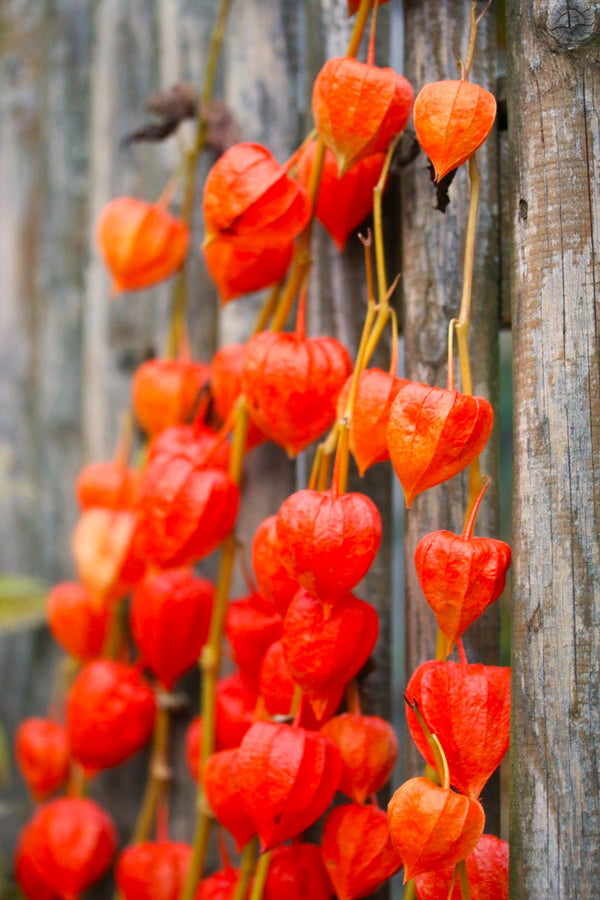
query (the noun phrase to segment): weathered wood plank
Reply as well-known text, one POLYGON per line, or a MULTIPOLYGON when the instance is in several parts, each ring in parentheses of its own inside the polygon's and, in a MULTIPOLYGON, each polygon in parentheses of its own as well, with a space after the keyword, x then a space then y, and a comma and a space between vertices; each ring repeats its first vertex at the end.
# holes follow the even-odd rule
POLYGON ((597 850, 600 827, 600 793, 597 743, 600 730, 600 542, 600 368, 599 348, 600 294, 600 181, 600 10, 596 2, 509 2, 509 65, 508 100, 512 171, 514 377, 515 381, 514 584, 513 633, 513 718, 511 841, 511 896, 526 898, 546 897, 591 898, 598 894, 600 862, 597 850))

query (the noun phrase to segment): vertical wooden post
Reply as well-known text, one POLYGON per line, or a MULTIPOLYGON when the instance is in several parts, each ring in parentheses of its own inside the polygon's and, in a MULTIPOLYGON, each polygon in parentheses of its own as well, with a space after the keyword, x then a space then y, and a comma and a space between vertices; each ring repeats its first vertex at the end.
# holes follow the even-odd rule
POLYGON ((515 428, 512 799, 511 820, 511 897, 535 900, 540 897, 591 898, 599 894, 600 773, 597 745, 600 728, 600 255, 600 63, 600 7, 585 0, 510 0, 508 21, 509 53, 508 109, 512 167, 514 380, 515 384, 515 428))

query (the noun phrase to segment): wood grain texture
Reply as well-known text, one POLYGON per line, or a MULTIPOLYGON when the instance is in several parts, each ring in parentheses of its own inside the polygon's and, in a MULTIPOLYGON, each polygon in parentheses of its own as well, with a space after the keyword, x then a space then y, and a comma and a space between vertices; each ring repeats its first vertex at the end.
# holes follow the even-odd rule
MULTIPOLYGON (((435 197, 423 153, 403 174, 401 189, 402 222, 401 233, 403 314, 405 342, 406 377, 432 385, 447 386, 447 333, 449 320, 458 314, 462 285, 463 250, 469 192, 467 166, 460 167, 449 192, 451 200, 445 215, 434 209, 435 197)), ((474 393, 484 396, 497 408, 499 298, 498 285, 498 196, 496 147, 494 134, 476 154, 482 185, 476 244, 471 328, 469 337, 474 393)), ((461 534, 469 491, 465 475, 418 495, 405 517, 406 616, 406 661, 407 679, 422 662, 435 657, 437 626, 423 595, 414 568, 414 548, 427 532, 444 528, 461 534)), ((454 79, 458 76, 457 61, 465 55, 468 40, 470 4, 463 0, 438 2, 408 0, 405 6, 406 58, 405 73, 417 92, 424 84, 442 79, 454 79)), ((466 632, 465 645, 469 661, 497 665, 499 648, 498 609, 494 605, 466 632)), ((470 80, 493 92, 496 87, 496 44, 494 14, 490 11, 480 26, 470 80)), ((497 469, 497 427, 482 457, 482 469, 494 478, 478 518, 476 534, 497 537, 498 519, 497 469)), ((489 831, 498 828, 497 791, 486 802, 489 831)), ((409 740, 407 777, 419 773, 423 762, 409 740)))
POLYGON ((600 47, 598 27, 600 8, 595 2, 539 2, 532 4, 512 0, 509 6, 509 127, 512 167, 514 377, 515 381, 514 584, 513 641, 513 751, 511 829, 511 896, 526 898, 549 896, 589 899, 598 895, 600 864, 597 850, 600 827, 600 794, 597 744, 600 727, 600 540, 600 332, 600 183, 600 47))

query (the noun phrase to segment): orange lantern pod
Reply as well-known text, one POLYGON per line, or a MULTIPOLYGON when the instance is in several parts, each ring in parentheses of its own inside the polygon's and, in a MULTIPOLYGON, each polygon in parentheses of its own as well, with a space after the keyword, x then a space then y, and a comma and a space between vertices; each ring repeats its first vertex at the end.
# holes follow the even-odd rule
POLYGON ((136 586, 129 611, 132 635, 140 652, 142 664, 149 668, 166 690, 171 690, 178 679, 196 663, 208 636, 215 592, 213 584, 207 579, 194 577, 193 569, 181 568, 148 573, 136 586))
POLYGON ((186 730, 185 743, 185 757, 190 773, 195 781, 199 781, 201 768, 201 752, 203 728, 201 716, 196 716, 189 724, 186 730))
MULTIPOLYGON (((41 807, 26 827, 21 845, 21 878, 24 868, 29 870, 61 900, 77 900, 84 890, 100 878, 108 868, 117 848, 116 830, 110 816, 91 800, 72 797, 57 799, 41 807), (23 860, 23 839, 26 847, 26 856, 23 860)), ((44 893, 29 895, 41 900, 44 893)))
POLYGON ((150 685, 134 667, 105 659, 90 662, 82 669, 72 685, 67 699, 66 720, 72 756, 87 769, 94 770, 107 768, 118 765, 139 751, 148 741, 152 734, 156 709, 154 693, 150 685))
MULTIPOLYGON (((361 477, 371 465, 388 460, 390 456, 386 438, 387 426, 391 406, 398 393, 408 382, 378 368, 363 370, 359 376, 356 396, 351 418, 350 437, 350 450, 355 458, 361 477)), ((338 397, 338 419, 343 416, 348 402, 353 376, 350 376, 338 397)))
POLYGON ((322 603, 302 588, 292 600, 283 623, 282 643, 289 671, 308 699, 317 718, 321 719, 333 696, 339 704, 347 684, 360 670, 371 654, 377 641, 379 622, 374 607, 350 594, 346 595, 326 614, 322 603))
POLYGON ((119 893, 124 900, 178 900, 183 889, 193 849, 187 844, 164 840, 155 842, 149 841, 126 847, 118 858, 115 873, 115 878, 119 893))
POLYGON ((333 891, 321 857, 321 852, 318 846, 306 843, 297 843, 290 846, 277 847, 271 853, 268 873, 263 892, 263 900, 333 900, 333 891))
POLYGON ((324 863, 339 900, 352 900, 369 895, 381 884, 397 872, 402 867, 402 861, 391 840, 388 819, 384 811, 376 807, 352 803, 338 807, 329 813, 325 821, 321 843, 324 863))
POLYGON ((404 883, 418 875, 431 870, 455 864, 464 859, 472 852, 483 831, 485 818, 482 806, 478 801, 439 786, 423 777, 417 777, 405 782, 394 794, 388 806, 389 827, 393 842, 404 864, 404 883))
POLYGON ((445 389, 409 381, 398 393, 391 407, 387 428, 387 443, 393 467, 402 486, 408 508, 418 494, 449 479, 463 470, 482 452, 491 433, 493 422, 493 409, 485 398, 463 394, 453 389, 445 389))
POLYGON ((103 210, 98 220, 97 237, 99 248, 113 277, 113 291, 135 290, 151 286, 170 276, 182 265, 187 253, 189 242, 189 229, 185 224, 172 216, 159 204, 151 204, 129 197, 120 197, 111 201, 103 210))
POLYGON ((462 80, 444 80, 425 85, 416 97, 414 108, 414 124, 419 143, 433 164, 436 182, 468 160, 489 135, 496 116, 496 100, 492 94, 478 85, 462 80))
POLYGON ((239 852, 255 834, 255 828, 242 803, 240 790, 232 774, 235 761, 238 751, 236 747, 211 754, 207 760, 203 772, 202 781, 206 797, 215 817, 233 836, 239 852))
POLYGON ((308 591, 315 595, 329 608, 355 586, 366 574, 377 554, 381 541, 382 525, 379 513, 371 499, 362 493, 354 492, 338 495, 330 491, 301 490, 290 495, 281 506, 276 521, 277 536, 281 550, 281 558, 289 573, 308 591))
MULTIPOLYGON (((385 159, 385 153, 379 153, 366 157, 353 166, 339 179, 337 165, 333 152, 326 149, 316 208, 316 216, 330 234, 339 250, 343 249, 349 236, 371 212, 373 207, 373 191, 379 179, 385 159)), ((297 166, 297 179, 303 186, 308 187, 313 163, 316 151, 316 142, 309 143, 298 159, 297 166)))
POLYGON ((80 580, 87 589, 94 595, 98 612, 107 601, 120 598, 141 578, 145 570, 145 564, 139 556, 134 541, 138 520, 137 514, 129 510, 115 510, 99 507, 95 507, 83 511, 75 528, 72 538, 72 550, 80 580))
POLYGON ((275 610, 267 611, 268 606, 258 593, 230 602, 228 606, 225 631, 231 647, 233 658, 239 670, 242 680, 249 690, 258 693, 261 667, 265 655, 270 646, 281 637, 282 627, 282 618, 275 610))
POLYGON ((109 607, 107 603, 101 603, 84 585, 77 582, 65 582, 57 585, 50 591, 47 600, 47 621, 52 635, 68 654, 80 661, 86 661, 92 659, 101 653, 107 633, 109 621, 109 607))
POLYGON ((223 305, 247 293, 254 292, 275 284, 283 279, 290 265, 294 248, 293 239, 278 245, 263 247, 250 238, 231 240, 222 235, 203 248, 207 268, 217 287, 223 305))
POLYGON ((136 534, 136 544, 149 563, 162 568, 191 565, 212 553, 230 532, 235 522, 239 501, 239 489, 224 469, 203 467, 188 451, 172 452, 164 451, 154 456, 145 468, 140 487, 139 522, 136 534))
POLYGON ((357 803, 363 803, 366 799, 384 786, 389 779, 398 754, 398 741, 394 730, 390 724, 380 717, 348 713, 344 713, 329 720, 321 729, 321 733, 327 736, 338 748, 344 766, 339 790, 357 803))
POLYGON ((237 753, 233 767, 233 777, 239 786, 243 803, 266 851, 297 835, 316 821, 329 806, 338 785, 341 773, 341 764, 338 751, 328 739, 315 732, 273 722, 255 722, 245 736, 237 753))
MULTIPOLYGON (((212 358, 210 386, 215 411, 220 420, 224 423, 233 409, 242 391, 242 379, 245 344, 231 344, 220 348, 212 358)), ((246 440, 246 449, 248 450, 261 443, 267 438, 253 422, 249 422, 246 440)))
MULTIPOLYGON (((430 661, 421 665, 413 674, 406 688, 406 697, 410 703, 416 701, 429 730, 438 737, 448 761, 450 783, 459 790, 477 799, 485 784, 505 756, 510 740, 511 671, 509 667, 496 667, 479 664, 457 664, 453 662, 430 661)), ((419 725, 416 715, 409 706, 407 710, 407 721, 415 744, 429 764, 434 764, 433 754, 419 725)))
POLYGON ((60 787, 67 780, 70 754, 66 730, 58 723, 45 719, 32 717, 22 721, 17 730, 15 740, 15 755, 17 764, 35 799, 41 801, 60 787))
MULTIPOLYGON (((509 844, 493 835, 482 834, 472 853, 465 860, 471 900, 509 900, 509 844)), ((460 885, 456 880, 451 894, 449 893, 454 873, 454 866, 449 866, 419 875, 414 879, 418 900, 463 900, 460 885)))
POLYGON ((152 436, 171 426, 184 425, 194 415, 200 420, 209 403, 208 383, 211 369, 207 364, 186 359, 157 359, 150 360, 138 367, 134 375, 132 385, 132 402, 136 417, 146 432, 152 436), (207 389, 202 397, 203 388, 207 389))
POLYGON ((29 900, 61 900, 60 896, 52 889, 45 879, 43 864, 36 861, 36 831, 34 822, 30 822, 20 832, 15 855, 15 877, 25 896, 29 900))
POLYGON ((139 481, 139 474, 137 470, 128 468, 121 462, 99 462, 86 465, 78 474, 76 484, 76 494, 78 502, 82 509, 87 509, 93 507, 103 507, 114 510, 125 509, 130 509, 135 503, 139 481))
POLYGON ((257 697, 256 693, 248 689, 238 671, 218 680, 216 694, 216 745, 218 750, 235 748, 239 746, 243 738, 253 723, 257 697))
POLYGON ((148 448, 147 463, 163 452, 175 455, 181 452, 202 468, 221 468, 228 472, 232 445, 213 429, 205 425, 195 423, 191 425, 172 426, 162 431, 153 438, 148 448))
POLYGON ((404 129, 410 116, 414 97, 412 87, 406 79, 389 68, 381 68, 361 62, 352 57, 330 58, 322 68, 316 79, 313 90, 312 107, 313 116, 318 132, 337 160, 339 176, 343 175, 361 159, 386 150, 393 137, 404 129))
POLYGON ((202 880, 194 896, 194 900, 234 900, 234 897, 239 879, 239 870, 231 867, 228 867, 212 874, 207 878, 202 880))
POLYGON ((203 204, 206 232, 205 246, 209 246, 216 237, 225 236, 229 239, 243 239, 252 246, 264 248, 286 244, 302 231, 310 219, 311 203, 307 191, 287 175, 287 170, 276 161, 267 148, 258 144, 246 142, 233 145, 218 160, 209 172, 205 183, 203 204))
POLYGON ((256 334, 248 341, 245 352, 242 383, 250 417, 262 432, 285 449, 292 457, 311 444, 335 421, 337 397, 352 368, 350 356, 342 344, 330 336, 307 338, 299 333, 278 333, 269 331, 256 334))
POLYGON ((281 558, 281 547, 277 535, 276 522, 278 518, 274 515, 264 520, 258 527, 255 533, 252 544, 252 562, 255 576, 262 596, 270 602, 280 614, 284 616, 294 595, 300 586, 298 581, 290 575, 281 558))

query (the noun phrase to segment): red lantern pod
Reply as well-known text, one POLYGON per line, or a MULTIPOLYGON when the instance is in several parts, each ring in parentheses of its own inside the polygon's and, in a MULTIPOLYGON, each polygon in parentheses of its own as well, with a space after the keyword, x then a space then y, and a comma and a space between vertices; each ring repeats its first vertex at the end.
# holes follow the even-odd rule
POLYGON ((117 848, 117 835, 111 819, 94 801, 78 798, 59 798, 43 806, 37 811, 27 827, 26 849, 33 873, 42 874, 42 881, 62 900, 77 900, 82 892, 101 877, 108 868, 117 848))
MULTIPOLYGON (((453 662, 431 661, 421 665, 415 672, 407 685, 406 696, 409 702, 416 701, 428 727, 438 738, 447 758, 451 784, 462 792, 476 799, 486 782, 501 762, 509 746, 510 734, 510 667, 486 667, 480 664, 460 665, 453 662)), ((430 765, 434 764, 433 756, 414 713, 408 707, 407 718, 412 737, 421 753, 430 765)))
MULTIPOLYGON (((472 853, 465 859, 471 900, 509 900, 509 844, 493 835, 482 834, 472 853)), ((451 866, 421 874, 414 879, 418 900, 437 900, 442 897, 446 900, 462 900, 460 885, 457 880, 450 896, 449 892, 455 868, 451 866)))
POLYGON ((315 81, 312 99, 312 109, 314 121, 320 135, 337 160, 339 176, 344 175, 350 168, 361 160, 376 153, 385 151, 393 137, 404 129, 410 116, 414 96, 412 88, 406 79, 389 68, 381 68, 360 62, 352 57, 330 58, 322 68, 315 81))
POLYGON ((36 863, 35 854, 35 826, 32 830, 32 823, 30 823, 21 830, 18 841, 15 858, 15 877, 27 900, 60 900, 59 896, 46 882, 44 870, 36 863))
POLYGON ((200 468, 220 468, 228 472, 231 453, 231 444, 210 427, 195 424, 187 426, 172 426, 157 434, 152 440, 148 448, 147 462, 149 462, 162 453, 167 453, 173 455, 183 455, 200 468))
POLYGON ((477 458, 487 443, 493 424, 493 409, 486 399, 423 384, 410 382, 399 391, 391 407, 387 430, 388 447, 393 467, 401 483, 408 508, 416 495, 453 477, 477 458))
POLYGON ((387 815, 377 807, 352 804, 338 807, 328 814, 324 826, 321 844, 324 863, 339 900, 352 900, 369 895, 381 884, 398 871, 403 862, 391 841, 387 815))
POLYGON ((211 554, 230 532, 235 522, 239 503, 239 490, 228 474, 221 469, 201 467, 185 454, 163 452, 155 456, 146 467, 140 487, 139 520, 137 536, 138 547, 148 561, 161 568, 190 565, 211 554))
MULTIPOLYGON (((216 414, 223 423, 227 420, 242 392, 242 376, 245 345, 241 344, 231 344, 223 347, 214 355, 211 366, 211 393, 216 414)), ((249 422, 246 440, 246 450, 251 449, 265 440, 265 436, 256 426, 253 422, 249 422)))
POLYGON ((150 573, 138 585, 134 592, 130 610, 130 620, 133 637, 141 655, 141 662, 148 667, 167 690, 171 690, 177 680, 196 663, 208 636, 215 592, 213 584, 206 579, 194 577, 193 569, 182 568, 150 573))
POLYGON ((250 238, 232 240, 225 237, 219 237, 203 248, 207 268, 217 287, 223 305, 247 293, 258 291, 277 283, 284 278, 292 259, 294 248, 293 240, 273 246, 259 246, 250 238))
POLYGON ((472 852, 483 831, 485 820, 483 809, 479 802, 436 785, 421 776, 405 782, 394 794, 388 806, 389 827, 393 842, 403 862, 405 870, 404 882, 424 872, 455 864, 464 859, 472 852))
POLYGON ((386 784, 390 776, 398 755, 398 741, 394 730, 391 725, 380 717, 346 713, 329 720, 321 729, 321 733, 328 737, 339 750, 343 765, 343 770, 339 790, 356 802, 360 804, 386 784))
POLYGON ((153 359, 142 364, 135 372, 132 383, 132 402, 135 414, 143 429, 152 436, 171 426, 184 425, 195 415, 200 420, 209 403, 208 383, 210 374, 210 366, 201 362, 195 362, 188 359, 153 359))
POLYGON ((64 784, 68 776, 70 756, 67 733, 63 726, 47 719, 31 717, 22 721, 17 730, 15 738, 15 754, 17 764, 35 799, 41 801, 64 784))
MULTIPOLYGON (((390 455, 387 444, 387 424, 392 403, 400 390, 409 383, 406 379, 398 378, 378 368, 364 370, 359 376, 357 392, 351 419, 350 436, 350 450, 355 458, 361 477, 372 464, 388 460, 390 455)), ((353 376, 350 376, 338 398, 338 419, 343 416, 349 397, 353 376)))
POLYGON ((134 538, 138 524, 138 514, 130 510, 118 510, 96 507, 83 511, 73 533, 71 546, 79 578, 86 588, 94 595, 98 612, 110 600, 118 599, 126 594, 144 574, 145 564, 138 554, 134 538))
POLYGON ((251 419, 266 436, 284 448, 292 458, 319 437, 335 421, 337 396, 353 367, 348 353, 341 343, 330 337, 306 338, 298 334, 261 332, 252 337, 246 345, 242 383, 251 419))
POLYGON ((72 684, 67 700, 66 719, 72 756, 86 768, 94 770, 107 768, 118 765, 139 751, 149 740, 153 730, 155 714, 155 700, 152 688, 135 668, 109 660, 98 660, 85 666, 72 684))
POLYGON ((238 750, 234 748, 212 754, 207 760, 202 779, 207 800, 216 818, 233 836, 239 852, 255 833, 255 827, 245 809, 238 786, 233 777, 233 769, 238 750))
POLYGON ((511 559, 511 549, 505 542, 495 539, 456 535, 447 531, 437 531, 427 535, 419 541, 415 550, 415 564, 417 575, 427 601, 433 611, 439 627, 446 638, 447 654, 473 621, 477 619, 489 605, 500 597, 504 588, 511 559))
POLYGON ((239 878, 239 870, 230 867, 215 873, 202 881, 194 895, 194 900, 233 900, 236 888, 239 878))
POLYGON ((241 678, 250 691, 258 693, 261 666, 265 655, 270 646, 281 637, 282 627, 282 617, 277 613, 266 614, 264 600, 258 595, 251 596, 231 602, 228 607, 225 631, 231 647, 234 660, 240 672, 241 678))
POLYGON ((302 231, 310 219, 311 205, 307 192, 288 176, 286 169, 277 162, 266 148, 258 144, 245 142, 233 145, 218 160, 210 171, 205 182, 203 208, 207 233, 205 246, 224 233, 228 239, 240 239, 261 248, 286 244, 302 231))
POLYGON ((217 749, 222 750, 238 747, 254 720, 254 715, 257 699, 257 695, 249 690, 243 681, 239 673, 236 672, 219 680, 217 685, 216 702, 216 741, 217 749))
POLYGON ((338 705, 346 685, 360 670, 369 657, 376 643, 378 632, 378 618, 375 609, 369 604, 348 593, 326 616, 321 602, 304 590, 300 590, 294 598, 284 619, 282 642, 287 664, 292 676, 309 700, 317 718, 321 718, 332 696, 337 697, 338 705))
POLYGON ((312 844, 299 843, 289 846, 276 847, 271 853, 268 873, 263 892, 263 900, 332 900, 333 894, 330 882, 322 860, 320 848, 312 844))
POLYGON ((290 575, 282 561, 280 543, 277 536, 277 517, 273 515, 264 520, 256 530, 252 544, 252 562, 255 576, 262 596, 271 602, 277 611, 284 616, 292 599, 299 587, 298 581, 290 575))
POLYGON ((292 576, 308 591, 318 597, 329 607, 350 590, 364 577, 376 557, 381 540, 381 519, 375 505, 366 495, 359 493, 348 493, 337 495, 329 491, 302 490, 294 493, 284 501, 277 516, 276 526, 282 561, 292 576))
POLYGON ((47 601, 47 620, 52 635, 65 651, 79 661, 86 661, 100 655, 106 638, 109 620, 109 608, 106 603, 102 603, 83 585, 77 582, 65 582, 57 585, 50 591, 47 601))
POLYGON ((115 510, 126 510, 132 508, 136 500, 139 481, 139 473, 134 469, 129 469, 121 462, 109 462, 107 463, 92 463, 84 467, 79 473, 76 483, 76 494, 78 502, 82 509, 86 509, 99 506, 115 510))
POLYGON ((291 708, 296 686, 286 662, 282 641, 277 641, 268 648, 262 663, 260 673, 260 694, 264 700, 267 711, 271 716, 278 715, 288 715, 291 708))
POLYGON ((414 125, 419 143, 433 164, 436 181, 468 160, 489 135, 496 117, 496 101, 493 95, 478 85, 464 80, 444 80, 425 85, 418 94, 414 106, 414 125))
MULTIPOLYGON (((385 159, 385 153, 376 153, 361 160, 353 166, 339 179, 337 165, 333 152, 326 149, 316 208, 316 216, 330 234, 339 250, 343 249, 350 235, 373 210, 373 191, 379 180, 385 159)), ((297 179, 304 187, 308 188, 317 145, 314 141, 309 143, 299 158, 297 164, 297 179)))
POLYGON ((243 802, 265 849, 269 849, 299 834, 320 817, 332 800, 341 775, 341 762, 337 750, 329 740, 317 733, 272 722, 255 722, 247 733, 239 749, 233 769, 233 776, 240 789, 243 802))
POLYGON ((185 224, 172 216, 160 205, 147 203, 130 197, 118 197, 106 205, 99 218, 97 228, 97 239, 100 250, 113 277, 113 292, 139 289, 151 286, 169 277, 182 265, 187 253, 189 242, 189 229, 185 224))
POLYGON ((188 767, 193 779, 198 782, 200 777, 201 761, 202 727, 202 720, 199 715, 191 721, 187 727, 185 741, 185 756, 188 767))
POLYGON ((192 849, 188 844, 165 841, 146 842, 126 847, 120 855, 116 867, 115 878, 118 889, 123 900, 178 900, 184 885, 187 871, 191 859, 192 849))

